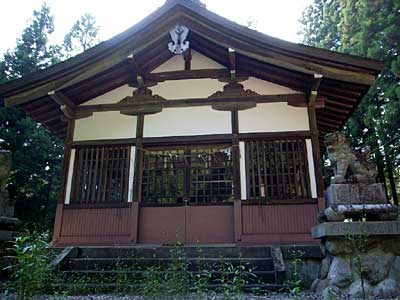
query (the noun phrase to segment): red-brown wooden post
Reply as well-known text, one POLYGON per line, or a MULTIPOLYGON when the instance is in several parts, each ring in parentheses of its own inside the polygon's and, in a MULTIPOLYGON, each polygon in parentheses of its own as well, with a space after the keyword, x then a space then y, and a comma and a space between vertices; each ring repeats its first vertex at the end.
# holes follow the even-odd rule
POLYGON ((324 191, 321 156, 319 140, 319 133, 317 125, 316 110, 316 105, 317 91, 319 87, 320 83, 322 79, 322 75, 314 74, 314 76, 308 98, 308 110, 309 124, 311 135, 312 150, 314 162, 314 169, 316 184, 318 203, 319 212, 323 212, 325 208, 324 191))
POLYGON ((62 166, 61 188, 59 193, 57 206, 56 211, 55 221, 53 233, 52 243, 55 244, 58 242, 61 232, 63 213, 63 209, 66 193, 69 170, 71 153, 75 123, 75 119, 68 119, 68 125, 66 137, 64 143, 64 154, 62 166))
POLYGON ((238 109, 231 110, 231 116, 232 132, 233 136, 232 143, 233 176, 234 194, 234 232, 235 242, 240 242, 242 233, 242 218, 241 195, 241 187, 240 160, 239 137, 239 130, 238 109))
POLYGON ((139 114, 137 117, 136 142, 135 168, 134 177, 134 187, 133 202, 131 206, 132 212, 132 228, 131 226, 132 233, 131 235, 133 243, 138 243, 139 239, 139 227, 140 209, 140 205, 142 192, 143 158, 142 140, 143 136, 144 124, 144 114, 139 114))
POLYGON ((237 243, 241 242, 242 238, 242 231, 243 233, 242 226, 242 200, 240 199, 235 199, 234 202, 234 238, 236 243, 237 243))

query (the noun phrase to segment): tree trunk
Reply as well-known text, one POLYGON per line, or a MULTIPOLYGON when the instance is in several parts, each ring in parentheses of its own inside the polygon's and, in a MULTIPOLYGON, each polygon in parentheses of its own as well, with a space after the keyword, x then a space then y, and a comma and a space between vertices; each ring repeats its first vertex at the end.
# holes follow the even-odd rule
POLYGON ((389 150, 385 144, 384 148, 385 154, 386 167, 388 175, 391 192, 392 196, 393 202, 397 207, 398 205, 398 198, 396 188, 396 184, 393 171, 392 161, 388 153, 390 149, 389 150))
POLYGON ((375 152, 376 157, 376 161, 378 172, 378 182, 383 183, 384 185, 386 197, 386 199, 389 199, 388 188, 386 180, 385 171, 385 167, 383 157, 379 149, 375 152))

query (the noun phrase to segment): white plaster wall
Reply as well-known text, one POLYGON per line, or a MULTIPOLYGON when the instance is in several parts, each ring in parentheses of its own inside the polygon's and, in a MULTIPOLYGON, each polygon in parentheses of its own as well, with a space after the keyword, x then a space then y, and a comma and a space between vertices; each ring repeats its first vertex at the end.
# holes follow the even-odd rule
POLYGON ((110 139, 132 138, 136 137, 136 123, 137 117, 123 115, 116 111, 111 111, 109 112, 102 112, 94 113, 93 116, 87 118, 76 120, 73 140, 76 141, 110 139))
POLYGON ((68 173, 66 189, 65 197, 64 202, 66 204, 70 204, 71 191, 72 187, 72 182, 74 169, 74 165, 76 149, 71 149, 71 153, 70 157, 68 173))
POLYGON ((167 72, 174 71, 179 71, 184 70, 184 60, 183 55, 176 55, 164 63, 159 66, 150 73, 154 73, 167 72))
MULTIPOLYGON (((191 53, 192 57, 191 64, 191 70, 210 69, 224 69, 225 67, 205 56, 196 51, 192 50, 191 53)), ((151 73, 167 72, 174 71, 180 71, 184 70, 185 63, 184 62, 184 55, 176 55, 152 71, 151 73)))
POLYGON ((241 199, 243 200, 247 199, 247 189, 246 170, 246 165, 245 156, 246 158, 245 151, 245 142, 241 141, 240 143, 239 141, 240 157, 240 172, 241 192, 241 199))
POLYGON ((258 132, 271 132, 294 131, 302 131, 309 130, 309 125, 307 108, 299 107, 294 107, 288 106, 286 102, 280 102, 278 103, 271 103, 257 104, 257 107, 247 110, 239 111, 239 130, 241 133, 258 132))
POLYGON ((311 139, 306 139, 306 145, 308 162, 309 170, 310 181, 312 198, 317 198, 317 194, 316 179, 314 165, 314 160, 312 150, 312 144, 311 139))
POLYGON ((255 92, 262 95, 288 94, 295 93, 301 93, 287 87, 276 84, 253 77, 249 77, 249 79, 240 83, 243 84, 243 85, 245 89, 250 89, 255 92))
POLYGON ((83 105, 81 106, 87 105, 104 104, 108 104, 117 103, 127 96, 132 96, 133 91, 137 88, 133 88, 127 85, 123 85, 123 86, 117 88, 104 94, 90 100, 80 105, 83 105))
POLYGON ((184 136, 191 135, 218 134, 231 133, 231 117, 230 112, 217 111, 208 106, 202 106, 198 107, 176 108, 165 109, 160 113, 152 115, 146 115, 144 119, 144 137, 184 136))
POLYGON ((222 91, 225 83, 220 82, 216 79, 189 79, 187 80, 179 80, 162 82, 155 86, 150 88, 153 92, 153 94, 156 94, 169 100, 181 99, 196 98, 206 98, 218 91, 222 91))
POLYGON ((129 175, 128 186, 128 202, 133 202, 133 198, 134 186, 133 184, 134 178, 135 160, 136 148, 135 146, 131 146, 130 153, 129 175))
POLYGON ((225 67, 224 66, 209 58, 208 57, 203 55, 196 51, 192 50, 191 54, 192 54, 191 68, 192 70, 209 69, 225 69, 225 67))

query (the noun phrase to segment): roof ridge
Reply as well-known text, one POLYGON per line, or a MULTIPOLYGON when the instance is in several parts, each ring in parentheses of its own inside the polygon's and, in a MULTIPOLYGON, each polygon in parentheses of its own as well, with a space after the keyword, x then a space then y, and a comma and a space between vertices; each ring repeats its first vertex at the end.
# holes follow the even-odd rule
POLYGON ((167 0, 167 4, 168 2, 172 2, 176 4, 181 3, 183 3, 191 5, 197 5, 203 8, 206 8, 206 6, 202 1, 198 0, 167 0))

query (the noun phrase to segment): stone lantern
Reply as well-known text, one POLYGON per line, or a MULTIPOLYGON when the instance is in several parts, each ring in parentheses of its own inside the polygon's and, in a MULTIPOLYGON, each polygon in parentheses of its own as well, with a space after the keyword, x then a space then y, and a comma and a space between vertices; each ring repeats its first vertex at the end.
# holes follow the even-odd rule
POLYGON ((362 154, 352 151, 349 144, 342 133, 334 133, 326 136, 325 141, 329 158, 334 167, 334 176, 326 193, 326 208, 319 224, 312 229, 313 238, 321 240, 321 248, 325 257, 323 261, 319 278, 314 281, 312 288, 318 292, 322 292, 325 298, 334 298, 340 295, 384 297, 393 297, 399 295, 400 279, 400 224, 398 207, 387 202, 383 184, 376 182, 376 167, 368 158, 369 152, 367 148, 362 154), (350 173, 350 177, 345 176, 350 173))

